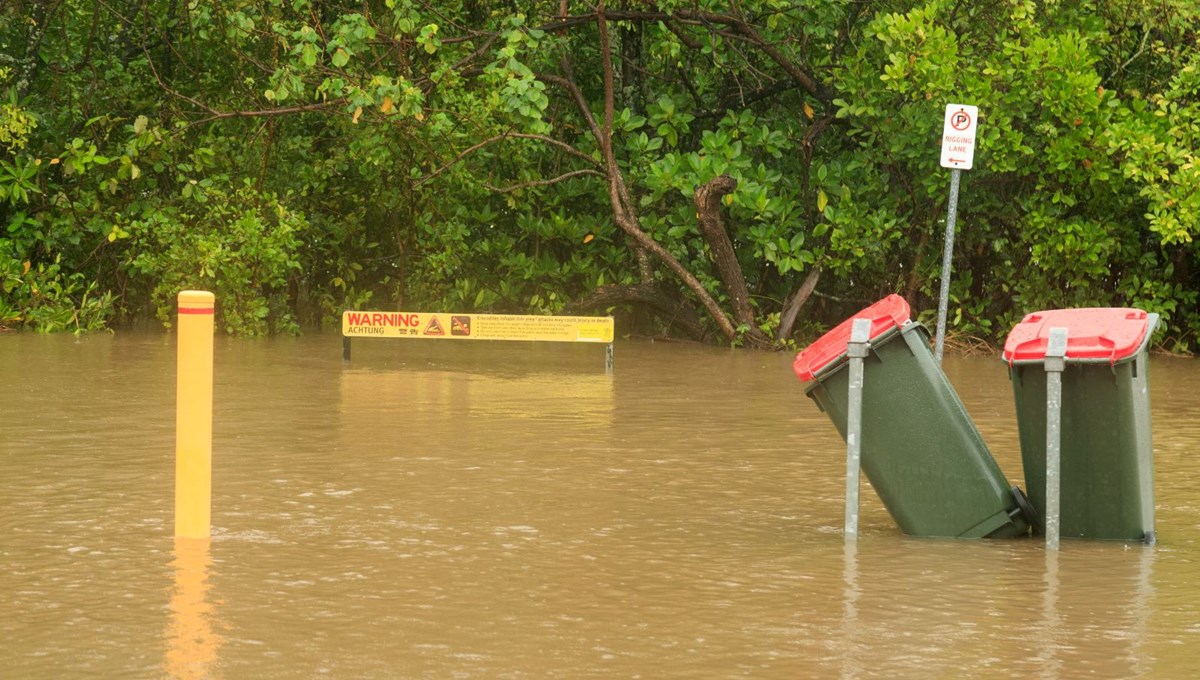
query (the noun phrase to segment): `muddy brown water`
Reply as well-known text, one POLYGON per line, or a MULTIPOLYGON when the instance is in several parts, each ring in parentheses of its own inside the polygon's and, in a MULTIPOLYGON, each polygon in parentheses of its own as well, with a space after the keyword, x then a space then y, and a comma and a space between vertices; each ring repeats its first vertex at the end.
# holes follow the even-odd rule
MULTIPOLYGON (((615 373, 605 375, 601 346, 425 341, 358 341, 347 365, 337 335, 255 341, 218 339, 215 350, 213 539, 194 542, 173 539, 175 344, 170 334, 123 333, 83 337, 0 334, 0 677, 363 677, 498 678, 551 677, 732 678, 1193 677, 1200 668, 1200 362, 1156 357, 1151 365, 1159 545, 1065 541, 1060 554, 1047 553, 1038 540, 972 541, 914 539, 901 535, 869 488, 864 488, 860 541, 848 549, 841 536, 845 446, 790 371, 791 356, 648 342, 617 343, 615 373)), ((995 358, 947 358, 946 370, 1010 481, 1023 486, 1011 389, 1003 365, 995 358)))

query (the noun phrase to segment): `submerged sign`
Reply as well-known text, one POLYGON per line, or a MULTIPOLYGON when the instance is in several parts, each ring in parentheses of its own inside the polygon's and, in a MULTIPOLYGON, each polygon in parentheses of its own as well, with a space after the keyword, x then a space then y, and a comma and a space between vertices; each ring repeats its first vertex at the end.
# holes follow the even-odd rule
POLYGON ((342 334, 347 337, 431 338, 438 339, 579 342, 612 343, 614 335, 614 319, 609 317, 465 314, 409 312, 344 311, 342 322, 342 334))

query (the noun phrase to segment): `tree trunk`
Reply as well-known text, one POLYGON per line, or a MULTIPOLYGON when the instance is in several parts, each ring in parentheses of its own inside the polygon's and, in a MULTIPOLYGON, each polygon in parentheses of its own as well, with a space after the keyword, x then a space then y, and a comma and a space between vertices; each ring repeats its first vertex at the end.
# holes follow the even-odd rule
POLYGON ((40 44, 46 32, 50 0, 38 0, 33 2, 26 19, 25 52, 16 65, 15 78, 15 85, 18 98, 24 97, 28 92, 35 78, 39 61, 38 55, 40 48, 40 44))
POLYGON ((922 281, 921 277, 925 252, 930 238, 928 229, 923 229, 916 250, 917 254, 910 271, 904 293, 904 297, 909 300, 913 300, 917 292, 922 281))
POLYGON ((615 223, 639 245, 665 265, 696 297, 715 322, 727 340, 733 343, 737 338, 737 329, 700 281, 666 249, 642 229, 636 213, 636 206, 628 191, 623 172, 613 150, 612 137, 614 109, 613 70, 607 21, 603 2, 598 5, 596 16, 600 37, 600 51, 604 88, 604 110, 602 122, 597 121, 589 104, 576 84, 568 55, 564 54, 561 61, 563 77, 544 75, 541 79, 560 84, 570 93, 599 146, 609 185, 609 197, 615 223))
POLYGON ((806 303, 814 291, 821 274, 820 268, 814 266, 809 272, 802 284, 789 299, 781 315, 780 323, 775 338, 776 343, 781 343, 787 340, 791 335, 800 310, 806 303))
POLYGON ((731 299, 734 323, 748 329, 744 337, 749 345, 761 347, 769 346, 770 342, 756 324, 745 278, 721 214, 722 198, 737 188, 737 181, 728 175, 721 175, 696 189, 694 195, 701 234, 707 243, 717 269, 717 273, 731 299))

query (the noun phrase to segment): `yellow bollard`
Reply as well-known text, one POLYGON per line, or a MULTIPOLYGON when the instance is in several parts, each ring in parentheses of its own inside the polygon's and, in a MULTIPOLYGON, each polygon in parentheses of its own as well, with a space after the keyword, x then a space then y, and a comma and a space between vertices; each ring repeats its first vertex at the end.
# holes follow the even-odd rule
POLYGON ((178 296, 177 417, 175 512, 175 537, 209 538, 211 519, 212 390, 213 370, 214 294, 204 291, 181 291, 178 296))

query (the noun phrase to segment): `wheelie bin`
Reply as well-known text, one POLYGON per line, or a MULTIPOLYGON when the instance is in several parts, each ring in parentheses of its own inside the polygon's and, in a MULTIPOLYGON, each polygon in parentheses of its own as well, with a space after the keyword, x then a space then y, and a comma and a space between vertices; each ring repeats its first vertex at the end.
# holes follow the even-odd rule
POLYGON ((1153 456, 1151 438, 1148 347, 1159 316, 1131 308, 1084 308, 1040 311, 1028 315, 1008 334, 1003 353, 1014 392, 1025 481, 1033 507, 1044 517, 1046 501, 1047 374, 1044 366, 1051 327, 1067 329, 1066 359, 1061 379, 1060 455, 1060 536, 1154 542, 1153 456))
POLYGON ((792 370, 808 385, 805 392, 831 420, 845 441, 849 385, 847 347, 854 318, 871 319, 870 354, 864 361, 861 468, 903 533, 914 536, 977 538, 1027 535, 1032 511, 1020 490, 1009 485, 930 349, 929 333, 922 324, 910 320, 910 306, 899 295, 891 295, 864 309, 797 354, 792 370))

